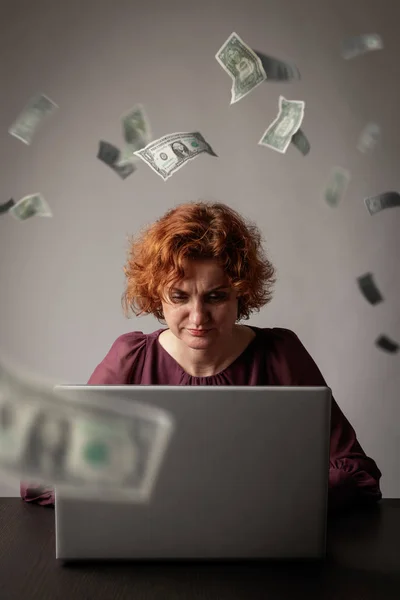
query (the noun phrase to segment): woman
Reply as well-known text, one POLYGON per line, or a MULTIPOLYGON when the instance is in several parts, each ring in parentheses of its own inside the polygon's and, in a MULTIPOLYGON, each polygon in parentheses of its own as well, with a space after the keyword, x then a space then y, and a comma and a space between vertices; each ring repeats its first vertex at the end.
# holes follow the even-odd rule
MULTIPOLYGON (((200 202, 177 206, 131 241, 125 268, 126 288, 122 298, 125 315, 132 311, 135 315, 150 314, 167 323, 168 328, 159 329, 148 335, 135 331, 120 336, 90 377, 88 384, 214 385, 326 386, 326 382, 314 361, 294 332, 287 329, 251 327, 238 323, 270 302, 275 281, 275 269, 264 254, 259 230, 226 205, 200 202)), ((377 502, 382 497, 379 485, 381 473, 374 461, 366 455, 357 440, 355 432, 333 398, 332 400, 329 487, 329 509, 335 509, 356 504, 377 502)), ((21 493, 24 500, 48 504, 54 503, 54 494, 31 489, 30 484, 21 484, 21 493)))

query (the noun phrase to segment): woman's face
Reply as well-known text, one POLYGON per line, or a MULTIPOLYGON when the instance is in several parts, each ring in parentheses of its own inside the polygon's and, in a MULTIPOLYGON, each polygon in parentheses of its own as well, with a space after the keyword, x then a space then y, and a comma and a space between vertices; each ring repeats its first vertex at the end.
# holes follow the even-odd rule
POLYGON ((161 301, 165 320, 172 333, 190 347, 196 349, 206 349, 212 347, 215 342, 231 336, 237 319, 238 301, 236 294, 230 286, 229 281, 221 267, 213 260, 204 261, 187 261, 185 267, 185 278, 171 286, 166 294, 169 302, 161 301), (207 330, 207 334, 200 336, 195 336, 189 330, 207 330))

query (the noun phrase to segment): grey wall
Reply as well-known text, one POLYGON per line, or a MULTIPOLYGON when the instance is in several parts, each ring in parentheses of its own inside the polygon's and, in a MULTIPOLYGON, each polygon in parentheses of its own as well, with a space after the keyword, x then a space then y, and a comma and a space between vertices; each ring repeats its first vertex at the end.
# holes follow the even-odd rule
MULTIPOLYGON (((173 205, 202 198, 225 202, 257 222, 265 235, 266 247, 279 272, 274 301, 248 322, 255 325, 293 328, 314 357, 364 447, 383 471, 383 496, 400 497, 400 448, 399 355, 385 354, 373 345, 380 332, 400 341, 399 300, 400 275, 398 269, 400 210, 392 209, 370 218, 362 198, 400 186, 398 171, 399 142, 399 11, 392 0, 253 0, 229 2, 70 0, 66 2, 19 0, 2 7, 0 30, 0 134, 1 202, 40 191, 52 207, 53 219, 35 218, 19 223, 9 215, 0 216, 0 350, 8 360, 57 382, 85 382, 118 335, 136 328, 148 333, 161 325, 152 317, 125 320, 120 307, 127 236, 157 218, 173 205), (169 132, 199 130, 219 155, 218 159, 202 155, 165 182, 143 163, 135 174, 123 181, 96 158, 99 138, 121 145, 120 115, 139 101, 146 106, 155 139, 169 132), (215 60, 214 55, 233 30, 255 49, 281 58, 295 60, 303 79, 295 84, 264 83, 236 105, 229 106, 231 81, 215 60), (256 144, 269 123, 276 117, 279 95, 306 101, 304 128, 313 148, 306 159, 292 146, 284 156, 256 144), (47 122, 29 148, 6 132, 26 102, 36 92, 44 92, 60 105, 58 113, 47 122), (347 62, 340 57, 339 47, 343 36, 377 31, 384 37, 385 49, 347 62), (353 175, 346 198, 335 210, 326 205, 321 195, 332 165, 347 167, 353 175), (366 122, 376 120, 383 128, 383 141, 372 155, 362 155, 355 149, 358 136, 366 122), (386 301, 373 308, 360 294, 355 277, 372 271, 386 301)), ((18 488, 2 485, 0 493, 18 495, 18 488)))

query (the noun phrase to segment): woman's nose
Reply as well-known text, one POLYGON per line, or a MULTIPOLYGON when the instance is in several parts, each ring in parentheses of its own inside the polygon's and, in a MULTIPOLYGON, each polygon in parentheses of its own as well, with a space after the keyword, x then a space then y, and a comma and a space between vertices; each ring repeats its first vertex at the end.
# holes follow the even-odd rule
POLYGON ((205 305, 204 304, 204 303, 199 302, 193 305, 192 306, 190 312, 190 318, 193 323, 197 326, 200 325, 208 320, 207 310, 205 305))

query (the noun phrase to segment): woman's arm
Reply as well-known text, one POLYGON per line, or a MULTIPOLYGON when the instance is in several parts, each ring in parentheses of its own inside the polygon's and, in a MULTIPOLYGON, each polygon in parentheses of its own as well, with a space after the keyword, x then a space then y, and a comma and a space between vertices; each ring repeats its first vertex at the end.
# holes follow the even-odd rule
MULTIPOLYGON (((130 332, 121 336, 114 342, 106 356, 103 360, 97 367, 89 379, 88 385, 121 385, 130 383, 131 378, 135 367, 140 367, 144 358, 144 352, 146 344, 146 335, 141 332, 130 332)), ((43 505, 53 505, 55 496, 54 489, 48 486, 36 483, 24 482, 20 482, 20 492, 22 499, 28 502, 34 502, 43 505)))
MULTIPOLYGON (((332 396, 331 413, 330 458, 329 479, 329 510, 335 510, 356 504, 364 504, 377 502, 383 497, 378 484, 382 474, 373 459, 367 456, 359 443, 354 429, 341 410, 332 396)), ((328 386, 315 362, 295 333, 287 329, 275 328, 280 349, 278 353, 278 365, 280 378, 284 385, 299 386, 328 386)))
POLYGON ((357 440, 355 431, 340 409, 335 400, 332 397, 331 426, 330 465, 329 476, 329 510, 336 510, 354 504, 369 504, 377 502, 383 497, 379 485, 379 481, 382 475, 374 460, 367 456, 357 440))

